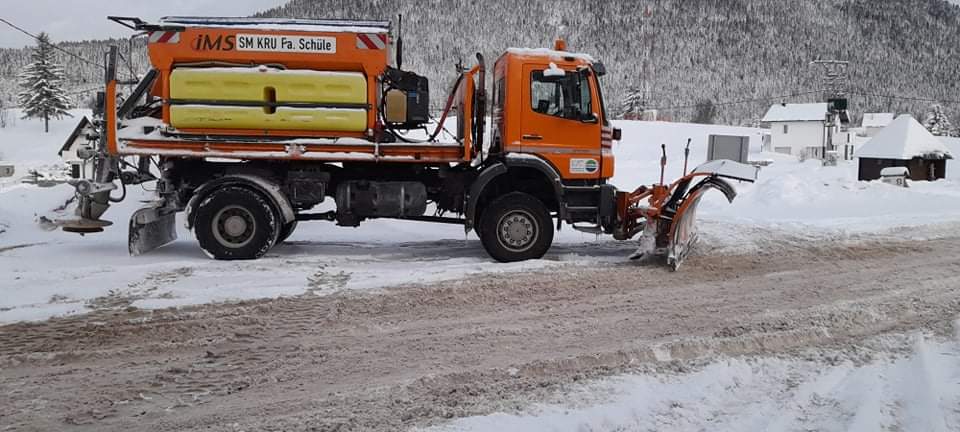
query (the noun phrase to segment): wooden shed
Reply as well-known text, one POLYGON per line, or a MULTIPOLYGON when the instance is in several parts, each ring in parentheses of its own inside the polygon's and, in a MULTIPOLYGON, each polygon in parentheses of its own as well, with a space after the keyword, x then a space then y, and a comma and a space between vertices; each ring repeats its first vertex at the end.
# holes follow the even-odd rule
POLYGON ((859 161, 859 180, 876 180, 881 178, 881 172, 884 168, 895 167, 906 167, 909 171, 911 180, 919 181, 943 179, 946 175, 946 161, 953 158, 948 148, 910 115, 905 114, 898 117, 858 150, 855 155, 859 161))

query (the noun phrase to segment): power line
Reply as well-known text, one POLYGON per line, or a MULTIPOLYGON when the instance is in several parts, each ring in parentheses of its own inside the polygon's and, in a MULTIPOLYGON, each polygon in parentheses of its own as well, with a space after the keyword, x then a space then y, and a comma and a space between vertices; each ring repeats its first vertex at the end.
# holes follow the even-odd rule
POLYGON ((882 94, 859 92, 849 92, 849 94, 863 96, 893 99, 908 100, 912 101, 927 102, 945 103, 954 104, 960 104, 960 100, 949 100, 929 98, 908 96, 903 96, 882 94))
POLYGON ((42 41, 39 37, 23 29, 3 18, 0 18, 0 22, 1 22, 22 33, 34 39, 39 43, 44 43, 48 46, 81 61, 104 69, 106 66, 82 57, 49 42, 42 41))
MULTIPOLYGON (((851 92, 845 93, 852 95, 914 101, 942 103, 949 104, 960 104, 960 100, 950 100, 909 96, 904 96, 859 92, 851 92)), ((720 102, 713 103, 714 106, 720 106, 744 104, 774 100, 813 94, 820 93, 824 90, 813 90, 811 91, 799 92, 791 94, 749 99, 720 102)), ((701 104, 694 104, 665 107, 653 107, 648 109, 662 111, 669 111, 696 108, 701 104)))
MULTIPOLYGON (((713 105, 717 106, 734 105, 767 101, 772 100, 788 98, 818 93, 822 93, 824 90, 814 90, 812 91, 801 92, 790 94, 766 97, 760 98, 739 100, 720 102, 714 102, 713 105)), ((695 108, 701 104, 697 104, 686 105, 667 107, 655 107, 650 109, 661 111, 667 111, 684 109, 695 108)))

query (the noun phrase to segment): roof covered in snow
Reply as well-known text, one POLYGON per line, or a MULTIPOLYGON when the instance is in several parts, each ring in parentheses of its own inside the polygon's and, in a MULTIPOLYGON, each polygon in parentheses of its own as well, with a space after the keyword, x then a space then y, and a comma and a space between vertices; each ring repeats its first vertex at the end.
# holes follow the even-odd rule
POLYGON ((807 103, 805 104, 778 104, 771 106, 761 122, 782 122, 805 121, 824 121, 828 112, 828 103, 807 103))
POLYGON ((867 127, 882 128, 887 126, 895 120, 895 114, 891 113, 865 113, 862 122, 862 127, 867 127))
POLYGON ((933 135, 910 115, 902 114, 858 150, 854 155, 859 158, 869 158, 907 160, 919 157, 930 159, 952 159, 951 152, 944 142, 933 135))

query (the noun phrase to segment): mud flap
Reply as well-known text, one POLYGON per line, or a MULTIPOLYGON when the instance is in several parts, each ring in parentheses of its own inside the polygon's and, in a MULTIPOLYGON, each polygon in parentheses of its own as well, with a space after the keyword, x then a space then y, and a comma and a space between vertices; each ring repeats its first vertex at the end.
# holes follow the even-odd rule
POLYGON ((129 253, 134 256, 143 254, 168 244, 177 239, 175 224, 175 212, 166 211, 156 206, 149 206, 137 210, 130 219, 128 238, 129 253))
POLYGON ((727 182, 717 177, 709 177, 696 185, 682 198, 681 203, 673 217, 667 235, 668 243, 666 247, 666 257, 667 265, 675 272, 680 266, 697 240, 698 235, 696 222, 697 212, 700 202, 705 193, 712 189, 716 189, 723 193, 728 201, 732 203, 736 195, 735 189, 727 182))

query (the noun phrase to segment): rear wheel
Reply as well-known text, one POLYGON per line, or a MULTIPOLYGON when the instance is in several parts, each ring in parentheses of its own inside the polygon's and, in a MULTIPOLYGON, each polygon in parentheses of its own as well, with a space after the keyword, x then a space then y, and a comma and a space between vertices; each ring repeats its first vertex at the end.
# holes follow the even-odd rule
POLYGON ((255 259, 264 255, 276 243, 279 233, 277 212, 271 202, 259 192, 239 186, 226 186, 215 191, 201 201, 197 209, 194 231, 202 249, 214 258, 221 260, 232 260, 255 259))
POLYGON ((482 213, 479 235, 485 250, 496 260, 502 262, 514 262, 541 258, 550 248, 553 238, 553 227, 549 212, 542 202, 527 193, 514 192, 495 199, 482 213))

